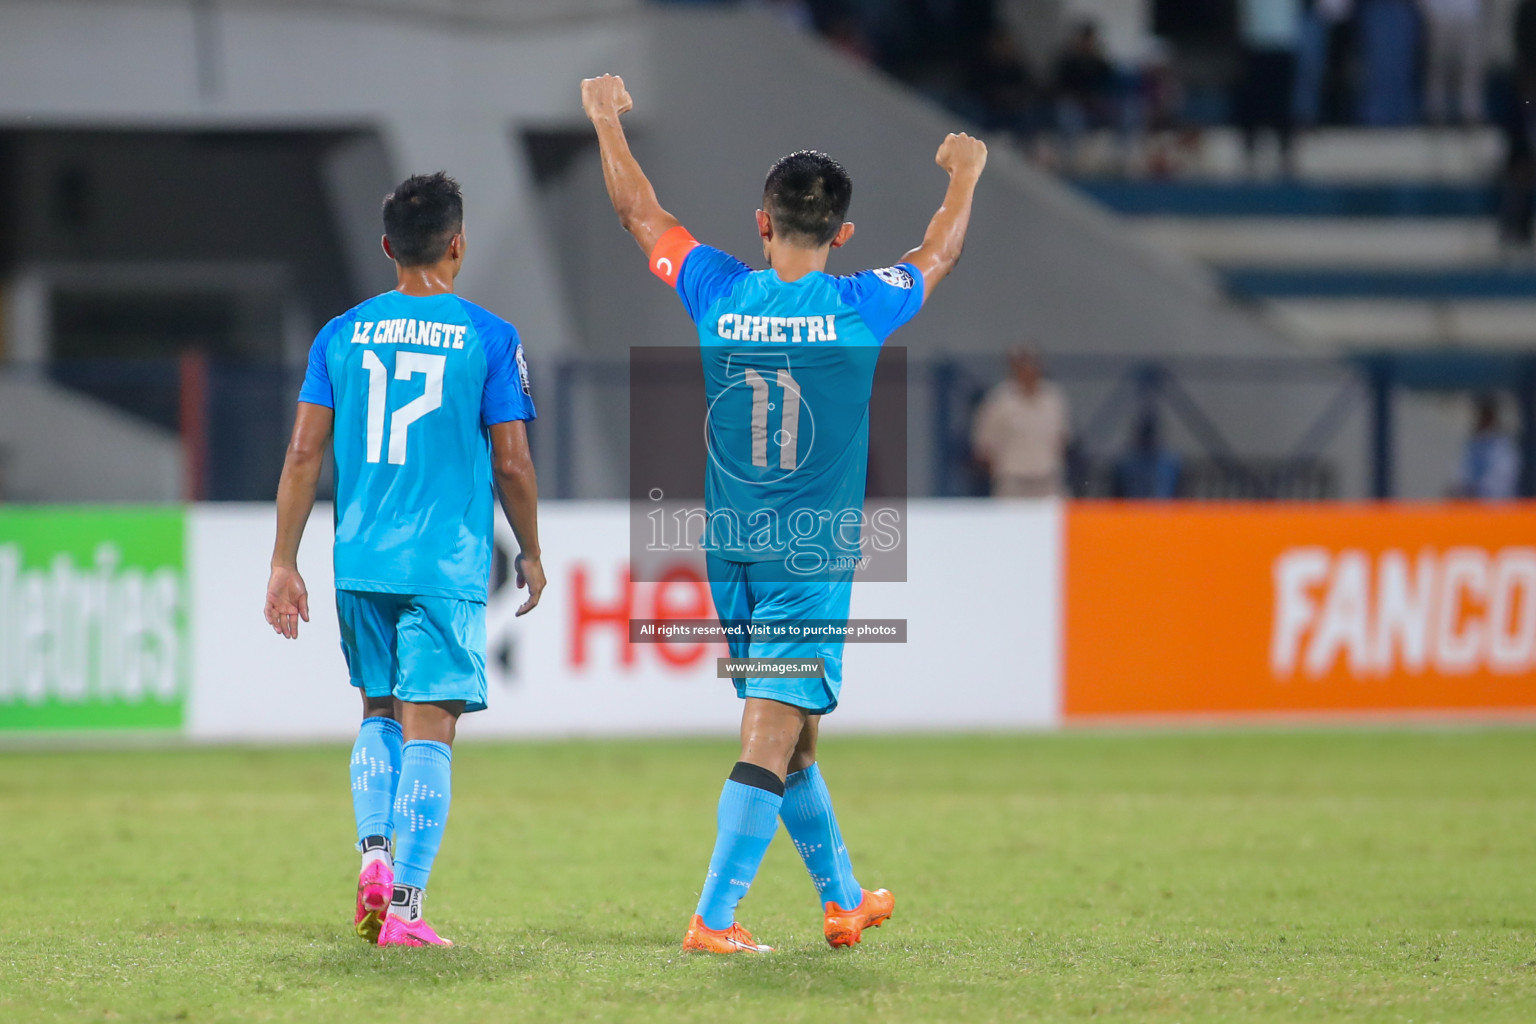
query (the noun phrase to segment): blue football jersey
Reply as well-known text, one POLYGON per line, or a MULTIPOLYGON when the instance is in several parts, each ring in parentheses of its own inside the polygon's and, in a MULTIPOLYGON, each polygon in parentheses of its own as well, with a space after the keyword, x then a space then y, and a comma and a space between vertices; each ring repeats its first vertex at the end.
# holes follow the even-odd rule
POLYGON ((880 347, 889 335, 918 312, 924 299, 921 272, 911 263, 839 277, 817 272, 787 283, 772 270, 755 271, 720 250, 701 245, 676 253, 675 288, 699 331, 708 405, 706 505, 710 520, 704 546, 720 557, 737 561, 786 560, 793 575, 812 576, 844 570, 859 551, 869 445, 869 404, 880 347))
POLYGON ((494 496, 488 426, 535 417, 525 359, 517 331, 510 323, 451 293, 420 298, 390 291, 369 300, 329 322, 315 338, 299 400, 333 408, 336 491, 335 581, 337 589, 444 597, 486 602, 492 554, 494 496))

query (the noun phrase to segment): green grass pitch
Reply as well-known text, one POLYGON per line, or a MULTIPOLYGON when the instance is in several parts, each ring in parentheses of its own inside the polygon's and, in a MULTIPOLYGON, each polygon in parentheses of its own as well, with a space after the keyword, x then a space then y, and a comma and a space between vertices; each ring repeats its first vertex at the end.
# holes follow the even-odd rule
POLYGON ((456 755, 454 810, 427 904, 432 921, 461 944, 452 950, 376 950, 349 933, 355 870, 345 748, 10 751, 0 755, 0 1021, 436 1021, 440 1023, 547 1020, 769 1022, 809 1020, 1506 1021, 1536 1020, 1536 735, 1526 731, 1270 732, 938 738, 841 738, 829 727, 822 758, 861 882, 897 893, 896 917, 852 951, 825 947, 811 885, 781 830, 740 918, 779 952, 767 957, 687 958, 677 950, 711 848, 715 797, 736 751, 725 741, 463 744, 456 755))

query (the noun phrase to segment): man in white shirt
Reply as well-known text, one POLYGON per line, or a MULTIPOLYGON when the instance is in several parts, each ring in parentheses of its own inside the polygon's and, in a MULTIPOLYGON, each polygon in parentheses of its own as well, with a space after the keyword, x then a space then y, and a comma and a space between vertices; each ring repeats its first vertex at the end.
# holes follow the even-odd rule
POLYGON ((972 432, 973 453, 987 467, 991 480, 991 494, 996 497, 1046 497, 1062 495, 1064 454, 1068 436, 1068 407, 1060 388, 1044 378, 1037 355, 1021 348, 1010 355, 1010 376, 992 388, 976 412, 972 432))

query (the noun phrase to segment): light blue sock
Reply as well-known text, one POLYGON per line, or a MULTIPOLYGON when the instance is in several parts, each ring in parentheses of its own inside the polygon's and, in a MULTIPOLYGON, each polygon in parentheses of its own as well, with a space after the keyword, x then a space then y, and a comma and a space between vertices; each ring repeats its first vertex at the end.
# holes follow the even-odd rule
POLYGON ((787 777, 781 815, 786 828, 802 858, 823 902, 833 902, 846 911, 854 909, 862 901, 862 891, 853 874, 851 862, 838 825, 829 793, 816 763, 787 777))
POLYGON ((776 831, 782 796, 767 790, 728 779, 722 791, 717 812, 717 838, 703 890, 696 911, 709 929, 718 930, 729 928, 735 919, 735 909, 748 890, 776 831))
POLYGON ((393 719, 371 715, 362 721, 353 750, 350 764, 351 782, 358 841, 371 836, 391 837, 392 832, 392 810, 397 782, 401 771, 402 737, 400 724, 393 719))
POLYGON ((451 747, 435 741, 414 740, 404 743, 401 772, 394 805, 394 819, 397 832, 394 861, 395 883, 424 889, 440 846, 451 802, 451 747))

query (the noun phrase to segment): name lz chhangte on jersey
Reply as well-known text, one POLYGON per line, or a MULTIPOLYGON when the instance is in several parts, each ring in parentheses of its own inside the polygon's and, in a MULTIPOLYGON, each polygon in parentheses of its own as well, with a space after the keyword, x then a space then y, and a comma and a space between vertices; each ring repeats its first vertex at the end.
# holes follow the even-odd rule
POLYGON ((350 340, 352 344, 412 344, 435 348, 462 349, 468 325, 424 321, 403 318, 378 321, 358 321, 354 323, 354 334, 350 340))

